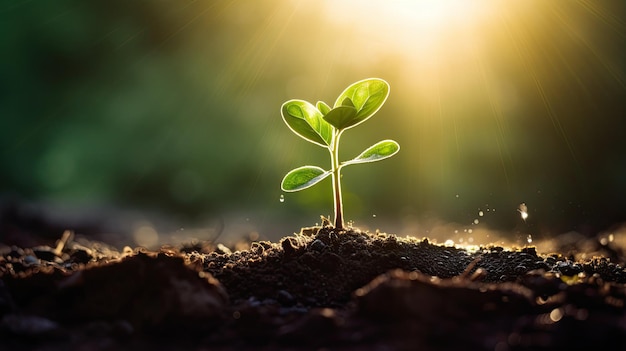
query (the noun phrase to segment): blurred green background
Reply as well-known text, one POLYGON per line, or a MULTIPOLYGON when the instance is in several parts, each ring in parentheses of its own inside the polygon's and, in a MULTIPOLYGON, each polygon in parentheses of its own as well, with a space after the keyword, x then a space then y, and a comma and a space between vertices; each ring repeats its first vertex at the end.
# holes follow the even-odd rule
POLYGON ((400 154, 381 163, 345 168, 344 175, 346 218, 363 227, 423 236, 420 225, 433 220, 470 226, 479 218, 480 225, 511 231, 523 224, 536 233, 602 230, 626 220, 626 21, 626 1, 616 0, 347 1, 241 1, 235 0, 193 1, 98 1, 60 0, 56 1, 4 1, 0 7, 0 194, 5 198, 79 209, 101 206, 164 213, 182 226, 194 226, 221 217, 226 229, 246 222, 263 236, 284 235, 319 221, 319 214, 332 214, 330 182, 326 182, 299 193, 282 195, 278 184, 286 171, 303 164, 328 165, 328 152, 293 135, 280 118, 280 105, 289 98, 331 102, 350 83, 368 77, 384 78, 392 87, 386 104, 370 121, 345 133, 340 155, 346 160, 378 140, 392 138, 401 144, 400 154), (528 204, 528 223, 522 223, 517 209, 520 203, 528 204))

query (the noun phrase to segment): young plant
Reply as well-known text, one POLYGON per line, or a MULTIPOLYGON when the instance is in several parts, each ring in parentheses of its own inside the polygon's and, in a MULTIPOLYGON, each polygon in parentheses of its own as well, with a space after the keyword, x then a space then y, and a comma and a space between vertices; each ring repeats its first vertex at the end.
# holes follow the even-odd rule
POLYGON ((399 144, 392 140, 383 140, 369 147, 353 159, 343 162, 339 162, 339 143, 343 132, 363 122, 371 117, 379 110, 386 100, 389 94, 389 84, 382 79, 370 78, 353 83, 341 93, 335 102, 333 108, 321 101, 314 105, 306 101, 296 99, 285 102, 281 108, 281 115, 288 127, 295 133, 306 140, 329 150, 331 161, 331 167, 329 171, 316 166, 307 165, 292 170, 286 174, 281 183, 281 189, 286 192, 293 192, 305 189, 314 185, 330 175, 332 179, 334 202, 335 221, 334 225, 336 229, 344 229, 342 196, 340 171, 344 166, 377 161, 393 156, 399 151, 399 144))

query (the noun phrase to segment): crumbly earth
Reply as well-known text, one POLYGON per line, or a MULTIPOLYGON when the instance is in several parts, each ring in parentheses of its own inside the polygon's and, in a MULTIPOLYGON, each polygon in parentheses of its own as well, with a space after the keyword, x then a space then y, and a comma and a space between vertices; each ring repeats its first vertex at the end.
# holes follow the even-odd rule
POLYGON ((208 242, 178 247, 163 247, 157 252, 127 247, 120 251, 100 243, 65 236, 56 247, 7 248, 0 256, 0 350, 117 350, 130 349, 243 350, 248 349, 283 350, 316 349, 363 350, 539 350, 600 348, 622 349, 626 347, 626 269, 603 256, 579 262, 558 253, 538 254, 534 247, 510 249, 494 246, 481 247, 474 251, 430 243, 428 239, 402 238, 390 234, 362 232, 355 229, 340 232, 329 226, 306 228, 277 242, 253 242, 243 251, 208 242))

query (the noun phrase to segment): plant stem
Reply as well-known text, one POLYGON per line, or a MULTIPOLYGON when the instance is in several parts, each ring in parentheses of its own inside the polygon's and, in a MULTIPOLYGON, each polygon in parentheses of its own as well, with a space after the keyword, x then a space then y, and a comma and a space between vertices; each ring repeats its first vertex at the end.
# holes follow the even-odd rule
POLYGON ((331 166, 333 190, 334 205, 335 217, 334 215, 335 223, 335 228, 339 230, 344 229, 341 184, 340 166, 338 148, 339 150, 339 141, 341 132, 337 132, 332 142, 330 151, 331 155, 331 166))

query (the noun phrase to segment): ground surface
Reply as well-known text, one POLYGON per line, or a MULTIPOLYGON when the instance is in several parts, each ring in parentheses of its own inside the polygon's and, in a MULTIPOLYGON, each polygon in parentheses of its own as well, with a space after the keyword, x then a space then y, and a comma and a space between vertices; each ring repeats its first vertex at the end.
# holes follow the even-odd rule
POLYGON ((363 350, 539 350, 599 348, 626 349, 626 272, 623 267, 623 253, 606 243, 600 246, 602 256, 581 260, 555 253, 538 254, 533 246, 514 250, 489 245, 470 251, 450 246, 437 245, 423 239, 351 230, 339 233, 331 227, 313 227, 277 242, 252 242, 243 251, 208 242, 163 248, 156 253, 137 248, 113 248, 101 243, 85 240, 68 233, 54 244, 29 247, 4 246, 0 256, 0 350, 135 350, 320 349, 363 350))

